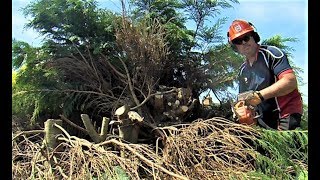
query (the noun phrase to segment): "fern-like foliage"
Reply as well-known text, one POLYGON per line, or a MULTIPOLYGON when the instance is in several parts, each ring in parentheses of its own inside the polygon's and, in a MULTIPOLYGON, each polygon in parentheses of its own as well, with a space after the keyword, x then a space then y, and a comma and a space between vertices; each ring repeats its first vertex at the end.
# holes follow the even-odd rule
POLYGON ((261 129, 261 133, 259 138, 255 142, 258 148, 256 156, 256 167, 257 173, 262 173, 268 176, 272 179, 274 178, 287 179, 295 179, 299 177, 307 177, 308 167, 308 131, 299 129, 295 130, 285 131, 275 131, 271 130, 261 129))

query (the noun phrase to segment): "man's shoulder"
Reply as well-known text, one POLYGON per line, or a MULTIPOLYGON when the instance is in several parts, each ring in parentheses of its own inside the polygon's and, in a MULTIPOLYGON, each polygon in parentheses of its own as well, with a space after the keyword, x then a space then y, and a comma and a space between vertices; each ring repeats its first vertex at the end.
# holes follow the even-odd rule
POLYGON ((284 56, 284 52, 279 48, 275 46, 267 45, 261 45, 260 47, 260 51, 261 50, 265 53, 269 53, 272 57, 277 58, 282 58, 284 56))

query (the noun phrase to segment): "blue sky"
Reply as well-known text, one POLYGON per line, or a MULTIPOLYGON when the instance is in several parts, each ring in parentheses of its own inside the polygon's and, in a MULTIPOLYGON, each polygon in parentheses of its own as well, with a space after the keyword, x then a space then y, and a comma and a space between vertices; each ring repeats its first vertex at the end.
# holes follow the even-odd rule
MULTIPOLYGON (((301 74, 306 85, 300 87, 300 91, 304 94, 303 99, 307 104, 308 98, 308 4, 307 0, 239 0, 240 4, 233 4, 233 8, 221 10, 221 15, 218 17, 227 17, 228 19, 222 30, 223 30, 222 35, 226 34, 226 32, 229 26, 234 19, 243 19, 253 23, 262 40, 263 39, 267 39, 275 35, 280 35, 286 38, 290 37, 297 38, 298 42, 290 43, 286 44, 294 49, 292 62, 297 66, 303 68, 305 74, 301 74)), ((37 46, 41 43, 41 36, 31 29, 24 29, 24 26, 28 20, 19 9, 26 6, 32 0, 12 0, 12 37, 18 40, 25 41, 32 45, 37 46)), ((114 10, 115 11, 121 11, 120 0, 98 0, 102 7, 114 10)), ((227 43, 227 38, 224 39, 227 43)))

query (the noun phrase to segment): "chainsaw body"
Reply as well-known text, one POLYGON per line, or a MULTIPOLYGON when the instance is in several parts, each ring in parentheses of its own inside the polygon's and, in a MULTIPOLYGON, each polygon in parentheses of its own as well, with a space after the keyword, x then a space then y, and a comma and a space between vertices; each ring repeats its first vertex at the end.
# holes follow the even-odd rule
POLYGON ((238 97, 238 101, 233 107, 238 119, 239 123, 249 125, 253 125, 257 124, 257 118, 260 117, 256 109, 258 109, 247 102, 253 98, 254 98, 254 91, 250 90, 239 94, 238 97), (246 110, 245 108, 245 113, 240 116, 240 115, 236 113, 236 110, 241 107, 244 107, 242 106, 247 106, 246 110))

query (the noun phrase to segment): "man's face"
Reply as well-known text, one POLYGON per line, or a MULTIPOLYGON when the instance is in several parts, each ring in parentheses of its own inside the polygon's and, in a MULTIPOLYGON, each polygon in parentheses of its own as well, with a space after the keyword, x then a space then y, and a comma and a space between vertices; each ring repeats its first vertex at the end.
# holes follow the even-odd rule
POLYGON ((232 42, 236 47, 239 53, 243 55, 248 57, 252 56, 256 54, 257 44, 254 40, 251 33, 250 32, 243 35, 236 38, 237 39, 232 40, 232 42))

